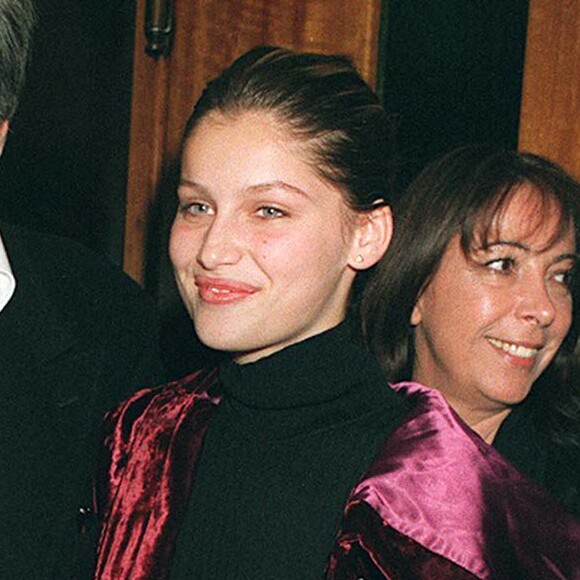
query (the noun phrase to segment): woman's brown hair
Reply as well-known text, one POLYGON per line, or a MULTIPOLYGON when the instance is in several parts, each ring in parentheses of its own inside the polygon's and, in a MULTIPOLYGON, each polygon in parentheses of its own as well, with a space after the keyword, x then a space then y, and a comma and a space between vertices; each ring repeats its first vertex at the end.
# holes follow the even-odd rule
MULTIPOLYGON (((443 255, 453 237, 459 233, 464 252, 470 253, 476 238, 485 242, 491 232, 494 217, 504 209, 514 193, 524 185, 529 185, 540 197, 538 226, 544 210, 558 208, 560 220, 555 237, 560 237, 573 226, 576 240, 580 240, 580 184, 560 167, 546 159, 533 154, 494 149, 484 146, 468 146, 453 151, 432 163, 416 178, 395 208, 395 234, 390 248, 377 266, 364 290, 361 302, 362 333, 365 343, 377 357, 388 379, 394 381, 411 379, 414 356, 414 336, 410 321, 412 310, 420 294, 434 276, 443 255)), ((569 420, 580 420, 580 404, 577 398, 578 390, 572 383, 578 365, 580 320, 578 277, 573 275, 571 285, 574 306, 572 326, 553 362, 534 387, 533 397, 545 395, 550 401, 550 407, 558 410, 551 418, 554 434, 557 430, 564 437, 561 427, 569 420)))

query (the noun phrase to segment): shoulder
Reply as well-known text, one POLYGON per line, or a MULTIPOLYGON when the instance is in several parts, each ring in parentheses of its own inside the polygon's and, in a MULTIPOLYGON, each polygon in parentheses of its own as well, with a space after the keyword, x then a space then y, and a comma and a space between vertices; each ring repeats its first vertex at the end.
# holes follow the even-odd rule
POLYGON ((138 343, 150 334, 157 336, 157 317, 152 299, 117 266, 107 261, 104 257, 74 241, 50 234, 42 233, 3 223, 0 227, 0 231, 12 269, 17 281, 14 303, 19 306, 19 312, 33 305, 46 305, 54 312, 57 320, 69 327, 73 325, 81 328, 83 333, 94 339, 100 337, 118 346, 120 342, 127 342, 130 337, 138 343))
POLYGON ((178 438, 180 433, 187 432, 190 428, 195 432, 201 424, 206 424, 220 400, 219 396, 212 392, 218 385, 218 373, 216 369, 204 369, 186 377, 158 387, 139 390, 112 409, 105 416, 102 427, 102 440, 96 489, 100 513, 105 513, 125 472, 133 468, 140 469, 141 457, 147 457, 147 463, 158 461, 162 463, 162 459, 178 438))
POLYGON ((39 354, 39 360, 55 360, 55 352, 66 356, 59 358, 60 382, 74 383, 73 376, 93 377, 74 388, 96 385, 106 400, 102 401, 102 409, 107 408, 137 386, 158 383, 165 377, 159 349, 159 319, 153 300, 117 266, 107 261, 104 257, 74 241, 62 237, 1 223, 0 232, 17 284, 14 296, 3 314, 6 320, 14 321, 25 335, 30 348, 39 354), (78 367, 78 372, 70 369, 72 365, 78 367))
POLYGON ((101 255, 72 240, 51 234, 43 233, 3 223, 0 230, 11 265, 18 280, 25 281, 28 275, 40 280, 47 291, 65 291, 69 288, 77 288, 81 287, 88 292, 83 296, 86 301, 98 296, 107 296, 110 302, 117 302, 129 299, 143 300, 144 294, 136 283, 129 278, 119 267, 111 263, 101 255))
POLYGON ((493 446, 514 465, 549 492, 553 497, 562 502, 578 517, 580 516, 580 446, 571 442, 557 442, 543 424, 539 413, 546 413, 546 407, 537 404, 534 400, 530 400, 512 411, 502 425, 493 446))

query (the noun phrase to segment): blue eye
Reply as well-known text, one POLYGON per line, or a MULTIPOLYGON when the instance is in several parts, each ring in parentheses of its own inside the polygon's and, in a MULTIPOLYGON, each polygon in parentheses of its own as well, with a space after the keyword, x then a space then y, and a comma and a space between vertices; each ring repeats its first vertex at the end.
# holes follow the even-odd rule
POLYGON ((274 219, 285 216, 285 212, 274 207, 269 206, 265 206, 258 209, 258 215, 263 218, 270 219, 274 219))
POLYGON ((192 215, 207 215, 211 213, 211 207, 207 204, 199 202, 195 202, 191 203, 187 203, 182 206, 182 211, 192 215))

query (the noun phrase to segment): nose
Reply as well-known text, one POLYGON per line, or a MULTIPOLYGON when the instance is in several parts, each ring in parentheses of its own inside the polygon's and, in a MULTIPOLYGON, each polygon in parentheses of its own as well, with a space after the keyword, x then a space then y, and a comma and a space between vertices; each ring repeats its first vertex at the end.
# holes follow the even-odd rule
POLYGON ((518 317, 543 327, 550 326, 554 320, 556 315, 556 308, 548 287, 544 278, 539 276, 534 280, 527 279, 522 281, 522 285, 519 304, 518 302, 517 313, 518 317))
POLYGON ((206 231, 197 255, 197 260, 206 270, 214 270, 224 265, 232 265, 237 263, 241 257, 241 250, 239 242, 239 237, 234 220, 227 219, 218 215, 212 222, 206 231))

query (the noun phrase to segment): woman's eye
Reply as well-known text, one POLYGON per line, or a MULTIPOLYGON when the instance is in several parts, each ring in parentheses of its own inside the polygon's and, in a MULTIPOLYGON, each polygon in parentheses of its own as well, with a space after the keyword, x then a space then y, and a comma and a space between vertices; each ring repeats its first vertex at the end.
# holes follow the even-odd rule
POLYGON ((572 277, 572 270, 565 270, 567 271, 557 272, 553 277, 553 279, 558 283, 564 285, 568 287, 571 285, 572 277))
POLYGON ((283 211, 274 207, 266 206, 258 209, 258 214, 261 218, 272 219, 282 217, 286 215, 283 211))
POLYGON ((500 258, 498 259, 492 260, 486 263, 486 267, 495 271, 502 273, 509 273, 514 269, 515 265, 515 260, 512 258, 500 258))
POLYGON ((211 207, 207 204, 200 202, 193 202, 191 203, 187 203, 182 206, 182 211, 189 214, 196 215, 207 215, 211 213, 211 207))

